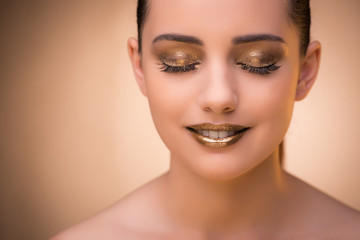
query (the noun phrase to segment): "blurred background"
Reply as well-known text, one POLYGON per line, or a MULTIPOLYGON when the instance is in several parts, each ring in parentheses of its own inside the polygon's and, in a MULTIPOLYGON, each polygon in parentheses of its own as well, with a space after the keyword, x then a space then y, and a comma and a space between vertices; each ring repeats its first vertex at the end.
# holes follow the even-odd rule
MULTIPOLYGON (((46 239, 57 232, 100 211, 137 187, 165 171, 168 167, 168 152, 158 136, 152 122, 146 99, 140 93, 135 82, 126 49, 126 42, 129 36, 136 36, 136 0, 68 0, 56 1, 34 0, 0 1, 0 239, 46 239), (141 135, 141 139, 132 137, 141 135)), ((360 93, 359 63, 360 49, 360 0, 312 0, 313 22, 312 37, 321 41, 323 45, 322 62, 318 80, 309 96, 304 101, 296 103, 293 121, 286 138, 285 169, 303 180, 356 209, 360 209, 360 93)))

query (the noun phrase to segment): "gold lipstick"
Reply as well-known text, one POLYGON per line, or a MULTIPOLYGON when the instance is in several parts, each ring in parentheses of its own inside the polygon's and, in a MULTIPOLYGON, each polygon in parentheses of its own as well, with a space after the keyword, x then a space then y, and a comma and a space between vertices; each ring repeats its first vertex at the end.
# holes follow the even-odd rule
POLYGON ((249 127, 239 126, 241 125, 225 124, 216 125, 209 123, 199 124, 193 125, 186 127, 192 134, 193 137, 200 143, 209 147, 218 148, 229 146, 237 142, 243 136, 246 131, 250 129, 249 127))

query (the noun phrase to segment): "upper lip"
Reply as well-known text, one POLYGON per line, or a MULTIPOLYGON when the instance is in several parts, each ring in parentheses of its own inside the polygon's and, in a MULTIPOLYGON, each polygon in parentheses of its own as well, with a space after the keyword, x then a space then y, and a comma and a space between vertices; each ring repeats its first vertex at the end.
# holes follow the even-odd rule
POLYGON ((198 124, 187 126, 187 128, 191 130, 192 129, 197 131, 201 130, 205 130, 222 131, 231 131, 238 132, 250 128, 244 126, 232 124, 218 124, 204 123, 200 123, 202 124, 198 124))

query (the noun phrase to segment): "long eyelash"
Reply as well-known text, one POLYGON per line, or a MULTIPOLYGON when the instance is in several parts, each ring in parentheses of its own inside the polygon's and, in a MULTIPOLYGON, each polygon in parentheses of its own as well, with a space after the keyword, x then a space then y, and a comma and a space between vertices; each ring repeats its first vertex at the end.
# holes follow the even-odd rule
POLYGON ((262 75, 267 75, 271 73, 271 72, 276 70, 280 68, 280 66, 275 65, 275 63, 268 66, 262 67, 255 67, 245 64, 241 63, 237 63, 237 65, 240 65, 243 70, 248 70, 249 73, 252 73, 262 75))
POLYGON ((162 65, 160 69, 161 69, 162 72, 174 73, 183 72, 187 72, 192 71, 197 69, 197 67, 195 67, 201 63, 193 63, 188 65, 182 66, 171 66, 165 63, 160 64, 162 65))

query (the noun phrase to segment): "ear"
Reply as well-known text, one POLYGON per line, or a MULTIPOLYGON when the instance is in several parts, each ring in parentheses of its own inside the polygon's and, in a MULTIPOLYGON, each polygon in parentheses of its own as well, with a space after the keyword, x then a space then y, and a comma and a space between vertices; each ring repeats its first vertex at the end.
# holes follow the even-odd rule
POLYGON ((127 41, 128 52, 133 69, 135 77, 136 80, 140 89, 144 96, 147 96, 146 88, 145 84, 143 71, 141 61, 141 55, 139 52, 139 44, 137 39, 132 37, 133 38, 129 38, 128 43, 127 41))
POLYGON ((301 63, 300 74, 297 86, 295 100, 299 101, 305 98, 309 92, 315 81, 318 72, 320 60, 321 52, 321 45, 318 41, 314 41, 309 44, 306 55, 301 63))

